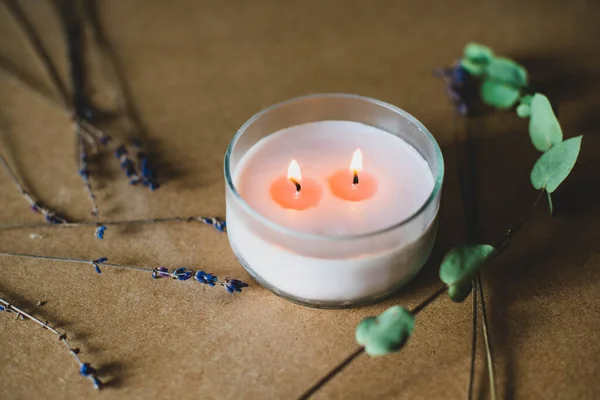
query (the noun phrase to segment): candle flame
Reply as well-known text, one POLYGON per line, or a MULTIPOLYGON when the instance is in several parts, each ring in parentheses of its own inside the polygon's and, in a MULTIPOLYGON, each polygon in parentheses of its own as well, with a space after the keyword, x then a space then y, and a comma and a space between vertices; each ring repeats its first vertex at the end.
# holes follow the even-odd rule
POLYGON ((290 162, 287 175, 288 179, 289 180, 293 182, 301 182, 302 180, 301 171, 299 165, 295 159, 290 162))
POLYGON ((363 158, 361 150, 357 148, 354 153, 350 164, 350 172, 354 174, 356 174, 360 171, 362 170, 363 164, 363 158))

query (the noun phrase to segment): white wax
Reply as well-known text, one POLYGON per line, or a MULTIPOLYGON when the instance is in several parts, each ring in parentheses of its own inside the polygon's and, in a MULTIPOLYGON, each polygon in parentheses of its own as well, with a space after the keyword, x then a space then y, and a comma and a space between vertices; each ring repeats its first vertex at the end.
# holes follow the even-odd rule
POLYGON ((274 229, 252 215, 230 191, 227 195, 228 238, 236 255, 257 279, 278 293, 303 301, 325 305, 351 303, 384 295, 412 278, 428 258, 435 238, 439 196, 425 212, 401 227, 356 239, 338 239, 344 236, 370 233, 394 226, 410 217, 424 205, 434 188, 434 178, 428 164, 418 151, 401 138, 371 126, 349 121, 323 121, 289 127, 262 139, 249 149, 232 172, 234 184, 241 196, 255 211, 278 225, 301 234, 274 229), (315 207, 301 211, 285 209, 271 199, 269 189, 274 180, 285 175, 291 159, 297 159, 304 177, 309 177, 323 186, 322 199, 315 207), (363 154, 363 171, 368 172, 378 180, 377 192, 370 198, 357 203, 335 197, 329 189, 328 178, 339 170, 348 170, 352 154, 359 147, 363 154), (327 239, 310 237, 305 234, 328 235, 327 239))
POLYGON ((392 226, 406 219, 421 207, 433 190, 434 180, 427 162, 411 145, 398 137, 374 127, 350 121, 323 121, 290 127, 268 136, 257 143, 244 155, 234 174, 234 182, 243 199, 257 211, 276 223, 301 232, 339 236, 368 233, 392 226), (324 194, 318 206, 306 210, 298 211, 284 209, 271 199, 269 191, 272 182, 286 174, 291 159, 297 160, 302 172, 302 176, 314 179, 323 187, 324 194), (358 147, 363 152, 363 171, 368 172, 378 181, 378 189, 373 197, 359 202, 347 201, 331 195, 328 185, 328 177, 340 170, 348 170, 352 155, 358 147))

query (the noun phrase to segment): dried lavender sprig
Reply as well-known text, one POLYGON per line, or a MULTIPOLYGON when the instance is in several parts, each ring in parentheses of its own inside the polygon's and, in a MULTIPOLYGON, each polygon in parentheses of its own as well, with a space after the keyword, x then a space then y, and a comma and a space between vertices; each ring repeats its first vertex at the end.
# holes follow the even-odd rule
POLYGON ((63 224, 69 222, 65 219, 60 217, 55 213, 47 208, 43 206, 38 202, 26 191, 18 178, 6 160, 1 151, 0 154, 0 164, 14 184, 20 192, 23 197, 27 202, 30 206, 32 210, 43 215, 47 222, 51 224, 63 224))
POLYGON ((123 170, 131 185, 137 185, 141 180, 134 163, 129 157, 129 153, 125 145, 121 144, 114 150, 115 157, 119 160, 122 171, 123 170))
POLYGON ((100 224, 100 212, 96 200, 96 196, 92 189, 87 161, 88 161, 88 155, 80 131, 80 125, 76 123, 75 130, 76 128, 76 135, 78 143, 79 153, 78 170, 88 197, 92 205, 92 215, 94 216, 96 228, 95 235, 98 239, 103 240, 106 227, 100 224))
POLYGON ((67 333, 62 333, 50 325, 47 321, 43 321, 24 311, 5 300, 0 297, 0 311, 3 311, 16 314, 18 320, 26 318, 36 323, 45 329, 56 335, 60 341, 64 344, 68 351, 75 359, 79 366, 79 371, 81 375, 91 381, 95 389, 102 389, 102 382, 97 376, 96 370, 87 363, 83 362, 79 356, 80 350, 71 346, 71 345, 67 339, 67 333))
MULTIPOLYGON (((124 115, 130 131, 132 131, 133 137, 132 143, 137 151, 136 158, 138 162, 139 178, 133 180, 134 184, 139 183, 153 191, 159 188, 156 172, 148 156, 148 152, 142 149, 142 135, 145 129, 133 102, 131 94, 128 87, 124 72, 120 67, 115 53, 106 36, 103 31, 98 15, 95 2, 81 2, 82 10, 81 14, 90 33, 101 54, 101 58, 103 69, 105 75, 112 75, 112 79, 115 84, 113 87, 117 92, 117 99, 120 103, 120 108, 124 109, 124 115)), ((120 156, 117 156, 123 168, 123 163, 120 156)))
POLYGON ((223 280, 218 279, 215 275, 206 272, 202 270, 194 270, 183 267, 176 268, 171 271, 162 266, 151 268, 112 263, 108 263, 108 258, 104 257, 92 260, 78 259, 74 258, 15 253, 4 252, 0 252, 0 256, 24 258, 40 260, 59 261, 86 264, 93 266, 95 271, 99 274, 102 272, 100 267, 105 266, 138 271, 146 272, 150 273, 152 278, 155 279, 162 277, 169 277, 176 280, 183 281, 193 278, 200 283, 210 286, 215 286, 220 285, 229 293, 241 292, 243 288, 248 287, 248 284, 238 279, 228 277, 223 280))
MULTIPOLYGON (((149 224, 171 222, 199 222, 213 227, 220 232, 226 232, 226 221, 220 218, 216 217, 189 216, 191 217, 173 217, 131 220, 104 221, 102 222, 102 226, 128 225, 143 224, 149 224)), ((51 227, 45 224, 10 224, 0 225, 0 230, 17 229, 26 229, 46 227, 51 227)), ((76 228, 77 227, 85 227, 94 226, 96 222, 66 222, 59 225, 50 225, 53 227, 55 226, 76 228)))
POLYGON ((94 216, 97 228, 95 234, 99 239, 103 239, 105 228, 100 223, 99 210, 90 180, 90 172, 87 164, 89 155, 83 140, 85 132, 81 125, 81 121, 90 121, 93 117, 93 111, 87 100, 85 93, 85 72, 83 56, 83 36, 78 11, 78 2, 64 2, 62 7, 58 6, 60 15, 62 16, 68 55, 70 76, 73 91, 72 106, 75 114, 74 125, 74 132, 76 137, 78 158, 77 162, 78 172, 83 182, 85 190, 92 206, 92 215, 94 216))
POLYGON ((148 187, 152 192, 160 187, 157 180, 157 175, 151 164, 147 153, 143 147, 143 143, 139 140, 134 140, 133 145, 136 150, 136 157, 139 163, 140 175, 141 182, 143 186, 148 187))
POLYGON ((469 72, 461 66, 460 61, 456 61, 452 67, 448 68, 443 68, 433 71, 433 75, 444 80, 446 87, 446 93, 455 106, 459 114, 466 116, 469 112, 469 108, 465 92, 467 83, 470 77, 469 72))

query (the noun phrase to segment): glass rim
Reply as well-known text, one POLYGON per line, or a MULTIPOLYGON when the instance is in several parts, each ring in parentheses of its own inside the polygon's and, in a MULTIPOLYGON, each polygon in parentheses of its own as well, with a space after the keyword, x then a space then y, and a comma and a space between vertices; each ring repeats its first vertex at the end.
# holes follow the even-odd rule
POLYGON ((224 172, 226 184, 244 210, 252 216, 270 228, 283 233, 305 239, 315 239, 333 241, 340 241, 365 238, 374 236, 395 230, 409 223, 427 209, 441 190, 445 171, 443 155, 437 141, 425 126, 413 116, 397 106, 372 98, 359 95, 340 93, 324 93, 320 94, 313 94, 297 97, 280 102, 263 109, 252 116, 239 128, 227 147, 224 159, 224 172), (336 99, 349 99, 358 100, 374 104, 394 112, 400 115, 415 125, 433 145, 435 154, 438 164, 437 173, 432 191, 422 205, 408 217, 383 228, 359 234, 343 235, 330 235, 302 232, 284 226, 271 220, 256 210, 245 201, 238 191, 234 183, 230 166, 231 153, 237 142, 247 129, 261 117, 282 107, 315 98, 336 99))

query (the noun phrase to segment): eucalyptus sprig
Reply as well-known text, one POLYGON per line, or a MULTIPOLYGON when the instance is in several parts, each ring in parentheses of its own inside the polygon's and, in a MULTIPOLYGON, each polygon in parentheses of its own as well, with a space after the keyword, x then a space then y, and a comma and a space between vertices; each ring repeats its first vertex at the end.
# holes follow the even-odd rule
MULTIPOLYGON (((500 110, 513 110, 520 118, 529 118, 529 136, 534 147, 543 153, 534 164, 530 173, 531 184, 539 193, 529 211, 515 227, 506 231, 503 237, 495 244, 470 244, 456 246, 449 251, 441 262, 439 276, 444 285, 413 310, 396 305, 377 316, 364 318, 355 329, 356 340, 360 347, 302 395, 301 399, 309 398, 358 356, 364 352, 373 357, 386 355, 400 350, 413 332, 416 314, 445 292, 453 302, 462 302, 471 294, 474 280, 493 257, 497 257, 509 247, 513 236, 524 224, 546 194, 551 214, 553 210, 551 195, 569 175, 577 160, 581 147, 582 135, 563 140, 563 132, 546 95, 530 91, 527 70, 520 64, 507 58, 496 56, 490 48, 479 44, 471 43, 465 47, 462 57, 454 67, 445 71, 444 77, 453 90, 451 99, 458 105, 465 105, 464 99, 457 99, 461 91, 456 89, 462 87, 468 79, 478 82, 482 103, 500 110)), ((470 107, 460 107, 458 112, 465 114, 459 110, 468 110, 470 107)))

